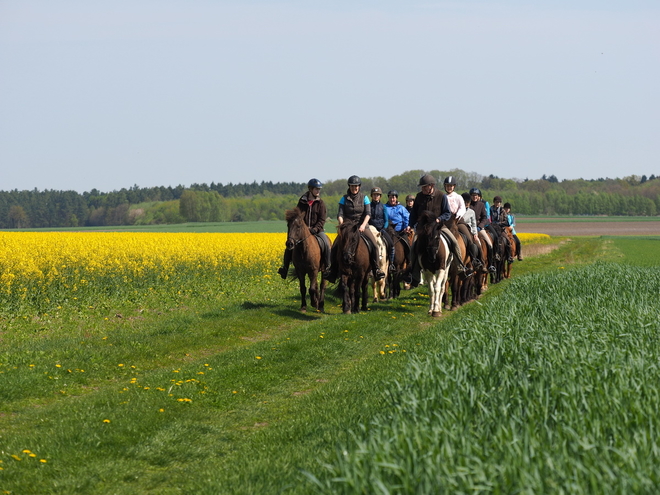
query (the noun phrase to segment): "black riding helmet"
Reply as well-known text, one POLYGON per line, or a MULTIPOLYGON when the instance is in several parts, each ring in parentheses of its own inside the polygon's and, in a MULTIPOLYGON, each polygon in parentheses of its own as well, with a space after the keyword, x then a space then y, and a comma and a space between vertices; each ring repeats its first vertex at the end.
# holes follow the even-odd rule
POLYGON ((347 182, 349 186, 354 185, 362 186, 361 185, 361 181, 360 177, 356 175, 353 175, 349 177, 347 182))
POLYGON ((320 180, 316 179, 317 178, 314 178, 310 179, 307 185, 309 186, 307 187, 311 189, 314 188, 322 188, 323 186, 320 180))
POLYGON ((473 188, 471 189, 470 190, 470 195, 476 194, 479 195, 480 198, 482 195, 481 191, 477 188, 473 188))
POLYGON ((390 190, 388 193, 388 197, 394 196, 398 198, 398 191, 394 190, 390 190))
POLYGON ((444 179, 444 184, 446 185, 448 184, 456 186, 456 181, 454 177, 453 176, 449 176, 444 179))

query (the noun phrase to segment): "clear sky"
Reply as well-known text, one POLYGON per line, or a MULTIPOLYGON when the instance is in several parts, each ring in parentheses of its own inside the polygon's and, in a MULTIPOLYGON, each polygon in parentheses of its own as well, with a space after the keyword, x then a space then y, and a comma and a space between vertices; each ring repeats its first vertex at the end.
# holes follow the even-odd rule
POLYGON ((660 8, 658 0, 455 1, 281 0, 0 0, 0 189, 62 189, 111 191, 136 184, 142 187, 196 183, 329 180, 353 175, 390 177, 411 169, 462 170, 507 178, 536 179, 545 174, 563 179, 660 175, 660 8))

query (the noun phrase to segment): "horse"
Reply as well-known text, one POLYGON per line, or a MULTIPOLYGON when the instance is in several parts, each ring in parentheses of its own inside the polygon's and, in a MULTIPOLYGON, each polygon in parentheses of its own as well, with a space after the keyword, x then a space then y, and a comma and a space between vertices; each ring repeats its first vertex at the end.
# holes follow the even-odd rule
POLYGON ((324 312, 324 300, 327 281, 322 278, 319 291, 318 278, 319 273, 326 268, 325 263, 318 240, 310 231, 305 221, 304 214, 299 207, 286 211, 285 216, 288 228, 286 249, 292 250, 292 260, 299 283, 301 298, 301 311, 305 313, 307 309, 306 300, 306 285, 305 276, 309 277, 309 288, 310 304, 318 311, 324 312))
POLYGON ((340 290, 343 295, 342 308, 344 314, 358 313, 367 310, 368 294, 368 277, 371 270, 369 249, 359 230, 359 223, 346 220, 338 227, 338 235, 335 241, 337 252, 338 272, 340 276, 340 290), (360 309, 360 295, 363 300, 360 309))
POLYGON ((389 255, 387 252, 386 244, 381 235, 374 226, 368 226, 367 228, 371 229, 372 233, 378 244, 376 247, 378 252, 379 267, 385 275, 385 278, 377 281, 373 279, 371 271, 369 274, 372 280, 373 295, 374 293, 373 301, 376 302, 387 299, 386 292, 386 285, 388 276, 389 264, 389 255))
POLYGON ((504 235, 508 243, 509 248, 508 255, 505 261, 505 265, 503 273, 504 278, 510 278, 511 274, 511 269, 513 262, 514 258, 517 257, 517 249, 514 237, 513 236, 512 228, 509 226, 504 226, 503 231, 504 235))
POLYGON ((493 242, 493 247, 495 262, 496 272, 491 275, 491 283, 499 283, 504 278, 505 268, 505 264, 510 257, 510 249, 508 241, 501 226, 497 224, 490 224, 497 231, 497 240, 493 242))
POLYGON ((413 232, 406 233, 404 232, 395 232, 393 228, 389 225, 388 232, 393 241, 395 254, 394 257, 394 270, 388 273, 389 297, 391 299, 399 297, 401 290, 401 284, 405 271, 410 269, 409 262, 409 251, 412 244, 413 232))
POLYGON ((488 288, 488 273, 486 269, 489 264, 488 251, 488 247, 485 240, 480 236, 479 239, 479 248, 482 259, 484 263, 484 271, 476 271, 474 278, 474 284, 477 297, 484 293, 488 288))
POLYGON ((450 220, 445 222, 445 226, 449 229, 456 239, 464 259, 460 260, 454 257, 449 269, 448 284, 451 288, 451 305, 449 302, 448 292, 446 290, 443 298, 445 303, 445 309, 449 309, 454 310, 469 300, 469 295, 473 281, 472 277, 465 279, 461 278, 458 269, 458 263, 461 260, 464 266, 470 267, 471 259, 467 249, 466 243, 457 226, 455 214, 452 214, 450 220))
POLYGON ((419 218, 417 225, 417 233, 416 250, 418 254, 424 280, 429 288, 429 301, 430 305, 428 314, 433 317, 441 317, 442 309, 442 299, 448 277, 450 264, 453 258, 446 240, 442 237, 440 224, 436 222, 436 217, 431 211, 423 211, 419 218))

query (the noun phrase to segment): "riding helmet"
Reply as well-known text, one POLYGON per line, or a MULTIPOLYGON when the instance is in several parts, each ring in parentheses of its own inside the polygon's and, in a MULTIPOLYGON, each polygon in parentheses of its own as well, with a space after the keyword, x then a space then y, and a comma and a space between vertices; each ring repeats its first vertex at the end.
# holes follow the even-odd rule
POLYGON ((496 203, 498 202, 502 202, 502 200, 501 196, 497 195, 499 196, 495 196, 493 202, 496 203))
POLYGON ((354 185, 356 185, 361 186, 361 180, 359 176, 355 175, 349 177, 347 182, 349 186, 354 185))
POLYGON ((445 185, 448 184, 456 186, 456 181, 454 177, 453 176, 449 176, 444 179, 444 183, 445 185))
POLYGON ((398 191, 394 190, 390 190, 388 193, 388 197, 394 196, 398 198, 398 191))
POLYGON ((371 189, 371 194, 378 194, 382 195, 382 191, 381 188, 377 187, 375 187, 371 189))
POLYGON ((480 190, 481 189, 476 188, 472 188, 471 190, 470 188, 470 195, 476 194, 480 196, 481 198, 482 194, 480 190))
POLYGON ((436 180, 432 175, 428 174, 424 174, 420 179, 418 185, 421 186, 430 185, 434 185, 436 184, 436 180))
POLYGON ((322 188, 323 186, 320 180, 316 179, 317 178, 314 178, 310 179, 307 185, 308 185, 308 188, 322 188))
POLYGON ((411 194, 406 197, 406 201, 410 201, 410 200, 414 201, 415 200, 415 196, 411 194))
POLYGON ((470 194, 466 193, 464 193, 461 195, 465 203, 467 203, 471 202, 471 198, 470 194))

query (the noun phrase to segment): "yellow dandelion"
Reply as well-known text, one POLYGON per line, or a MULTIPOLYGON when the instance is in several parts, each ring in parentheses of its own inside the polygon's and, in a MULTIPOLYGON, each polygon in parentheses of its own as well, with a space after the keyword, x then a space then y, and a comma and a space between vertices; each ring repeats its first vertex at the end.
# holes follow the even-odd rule
POLYGON ((104 419, 103 422, 103 423, 107 423, 106 424, 111 422, 112 421, 108 419, 104 419))

